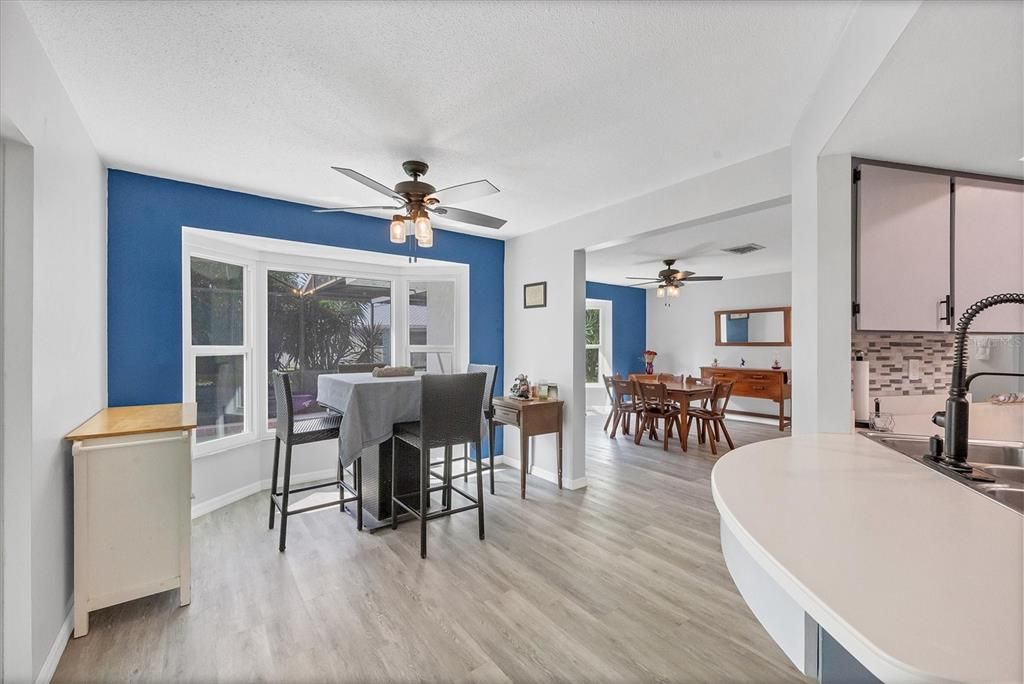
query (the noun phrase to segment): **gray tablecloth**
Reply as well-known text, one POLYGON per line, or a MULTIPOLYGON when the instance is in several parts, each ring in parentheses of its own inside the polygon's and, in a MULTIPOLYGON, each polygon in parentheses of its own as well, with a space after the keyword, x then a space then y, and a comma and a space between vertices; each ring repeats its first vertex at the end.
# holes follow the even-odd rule
POLYGON ((376 378, 369 373, 353 373, 349 374, 325 374, 318 377, 317 402, 344 415, 340 436, 339 455, 344 465, 348 466, 357 459, 363 449, 378 445, 391 438, 395 423, 420 420, 421 393, 419 376, 376 378))

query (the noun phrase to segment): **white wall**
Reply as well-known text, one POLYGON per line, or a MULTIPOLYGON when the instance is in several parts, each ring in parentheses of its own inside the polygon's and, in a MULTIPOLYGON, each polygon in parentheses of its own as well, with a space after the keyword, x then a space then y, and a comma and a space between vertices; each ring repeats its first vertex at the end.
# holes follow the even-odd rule
MULTIPOLYGON (((532 379, 559 383, 560 397, 566 401, 564 456, 564 475, 569 487, 585 486, 583 348, 582 318, 585 305, 585 250, 610 247, 625 242, 639 234, 657 230, 676 230, 689 225, 788 202, 790 157, 788 150, 778 150, 507 241, 505 257, 505 370, 507 378, 526 372, 532 379), (523 309, 522 285, 537 281, 548 282, 548 306, 540 309, 523 309)), ((554 439, 538 437, 535 446, 537 450, 535 474, 554 473, 554 439)), ((506 462, 519 464, 518 440, 511 436, 505 442, 506 462)))
MULTIPOLYGON (((700 375, 700 366, 709 366, 716 356, 722 366, 739 366, 742 357, 749 367, 769 368, 777 358, 785 369, 791 366, 791 348, 785 347, 715 346, 715 310, 791 305, 791 273, 769 275, 696 284, 685 287, 679 297, 671 300, 657 298, 654 290, 647 290, 647 347, 658 352, 655 364, 656 372, 700 375)), ((734 397, 730 402, 730 408, 761 413, 777 413, 777 404, 768 400, 734 397)))
MULTIPOLYGON (((13 589, 29 598, 30 614, 8 616, 19 626, 16 634, 4 629, 5 680, 14 682, 46 677, 62 649, 72 589, 72 527, 70 450, 62 436, 106 404, 105 223, 105 170, 89 138, 19 3, 0 2, 0 119, 6 136, 21 137, 32 149, 33 185, 31 253, 5 254, 5 260, 23 258, 31 261, 31 280, 20 282, 10 296, 32 299, 31 328, 10 330, 4 322, 5 352, 10 349, 9 332, 17 345, 31 344, 31 386, 4 389, 7 397, 14 392, 30 405, 31 449, 4 457, 31 460, 30 480, 16 483, 32 496, 27 520, 32 548, 14 550, 19 554, 28 554, 31 576, 29 584, 13 589)), ((22 606, 6 603, 4 609, 20 610, 22 606)))
POLYGON ((850 389, 851 367, 849 362, 851 302, 851 225, 850 154, 841 152, 819 160, 819 155, 920 5, 917 1, 861 3, 855 11, 822 78, 798 122, 791 144, 793 304, 793 432, 848 432, 852 425, 850 389))

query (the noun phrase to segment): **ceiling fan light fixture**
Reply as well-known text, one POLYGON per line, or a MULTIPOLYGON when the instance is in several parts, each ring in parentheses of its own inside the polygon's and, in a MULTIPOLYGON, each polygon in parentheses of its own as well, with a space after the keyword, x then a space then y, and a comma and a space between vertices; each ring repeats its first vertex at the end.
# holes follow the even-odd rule
POLYGON ((665 296, 665 288, 663 285, 659 285, 657 289, 656 294, 657 298, 664 298, 665 296))
POLYGON ((391 242, 397 244, 403 244, 406 240, 406 232, 405 217, 398 215, 394 215, 390 225, 389 233, 391 242))
POLYGON ((433 232, 432 228, 428 227, 427 231, 424 238, 417 237, 417 243, 419 247, 424 248, 428 248, 433 246, 433 232))
POLYGON ((415 220, 415 226, 414 233, 417 240, 421 242, 429 239, 432 244, 432 228, 430 220, 425 211, 420 211, 415 220))
POLYGON ((667 287, 668 292, 668 296, 673 297, 678 297, 680 293, 680 288, 677 284, 676 286, 667 287))

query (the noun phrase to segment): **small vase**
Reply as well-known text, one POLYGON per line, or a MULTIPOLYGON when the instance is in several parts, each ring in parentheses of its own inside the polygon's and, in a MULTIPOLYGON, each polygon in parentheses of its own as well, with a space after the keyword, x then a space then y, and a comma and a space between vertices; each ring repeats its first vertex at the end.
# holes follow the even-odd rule
POLYGON ((654 366, 652 361, 648 361, 650 362, 646 362, 646 374, 650 375, 654 373, 654 366))

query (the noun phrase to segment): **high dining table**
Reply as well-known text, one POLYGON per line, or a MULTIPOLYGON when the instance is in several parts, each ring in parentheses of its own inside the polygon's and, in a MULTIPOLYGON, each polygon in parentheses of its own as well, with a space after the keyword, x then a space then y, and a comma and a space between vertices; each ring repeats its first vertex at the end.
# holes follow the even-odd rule
POLYGON ((372 530, 390 524, 391 506, 390 490, 392 477, 396 477, 396 491, 405 492, 417 490, 419 483, 419 467, 414 448, 398 440, 398 447, 404 456, 408 449, 410 458, 396 458, 397 473, 391 473, 392 436, 394 424, 420 420, 421 390, 420 376, 376 377, 369 373, 321 374, 318 379, 317 402, 322 406, 344 416, 338 445, 340 461, 347 467, 361 456, 362 468, 364 526, 372 530))
MULTIPOLYGON (((680 407, 681 435, 682 450, 687 452, 688 438, 687 426, 690 402, 697 400, 710 399, 713 391, 713 385, 704 384, 695 379, 690 380, 683 378, 669 381, 661 381, 666 387, 668 397, 678 402, 680 407)), ((639 374, 631 374, 628 379, 649 383, 655 383, 660 382, 655 378, 639 374)))

